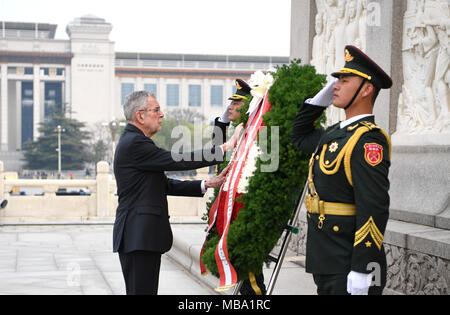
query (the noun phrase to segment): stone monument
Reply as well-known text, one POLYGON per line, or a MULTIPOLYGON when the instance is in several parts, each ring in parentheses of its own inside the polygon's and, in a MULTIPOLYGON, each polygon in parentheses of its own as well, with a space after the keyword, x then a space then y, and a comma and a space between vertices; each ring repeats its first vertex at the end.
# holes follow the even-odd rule
MULTIPOLYGON (((300 58, 303 62, 314 65, 319 73, 328 74, 344 66, 343 53, 345 44, 353 44, 366 52, 390 74, 394 82, 392 89, 381 91, 374 109, 378 125, 390 133, 393 145, 390 173, 390 218, 384 238, 388 261, 388 282, 384 294, 450 294, 450 77, 449 67, 450 59, 449 43, 450 27, 450 0, 318 0, 312 1, 292 0, 291 17, 291 59, 300 58)), ((306 220, 303 215, 299 226, 301 232, 292 248, 300 253, 304 253, 306 229, 306 220)), ((330 107, 327 111, 327 126, 345 119, 344 111, 330 107)))

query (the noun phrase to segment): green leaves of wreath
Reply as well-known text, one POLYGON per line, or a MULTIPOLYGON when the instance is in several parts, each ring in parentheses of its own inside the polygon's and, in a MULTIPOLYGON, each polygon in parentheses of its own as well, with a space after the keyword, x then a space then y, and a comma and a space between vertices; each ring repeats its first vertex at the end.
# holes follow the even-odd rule
MULTIPOLYGON (((270 89, 269 100, 272 105, 271 110, 264 115, 264 125, 268 127, 268 133, 267 144, 258 143, 267 146, 267 153, 271 152, 271 141, 270 126, 279 126, 279 166, 277 172, 261 172, 261 165, 270 161, 263 162, 258 158, 256 164, 257 168, 249 182, 248 193, 241 196, 239 201, 244 203, 244 207, 240 211, 237 217, 230 225, 228 236, 228 248, 230 260, 237 272, 239 280, 248 279, 248 272, 259 274, 270 252, 276 244, 286 224, 293 214, 296 202, 300 195, 307 176, 309 156, 293 148, 290 139, 293 120, 304 100, 318 93, 326 81, 325 76, 316 74, 314 66, 302 65, 300 60, 293 60, 290 64, 279 67, 274 75, 275 81, 270 89)), ((219 238, 217 230, 213 228, 205 245, 205 250, 202 259, 209 271, 217 277, 219 276, 214 254, 219 238)), ((247 123, 248 118, 246 111, 251 100, 247 100, 241 110, 241 119, 233 124, 237 125, 241 122, 247 123)), ((206 205, 208 213, 218 193, 217 188, 213 200, 206 205)), ((221 165, 221 170, 227 165, 227 161, 221 165)))

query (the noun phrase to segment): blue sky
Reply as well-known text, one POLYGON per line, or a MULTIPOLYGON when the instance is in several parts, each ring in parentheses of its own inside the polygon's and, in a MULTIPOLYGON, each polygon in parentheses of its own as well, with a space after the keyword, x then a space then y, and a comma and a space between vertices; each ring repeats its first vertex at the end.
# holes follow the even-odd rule
POLYGON ((115 43, 115 51, 211 54, 256 55, 288 56, 290 44, 290 0, 145 0, 41 0, 0 0, 0 20, 11 21, 37 22, 58 24, 56 38, 66 39, 65 26, 75 18, 88 14, 103 18, 114 26, 110 37, 115 43))

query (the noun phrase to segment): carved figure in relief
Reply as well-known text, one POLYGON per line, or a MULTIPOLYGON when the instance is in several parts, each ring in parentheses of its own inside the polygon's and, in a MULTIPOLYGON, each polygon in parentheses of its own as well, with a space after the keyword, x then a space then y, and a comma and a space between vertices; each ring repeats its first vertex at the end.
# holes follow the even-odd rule
MULTIPOLYGON (((316 0, 317 13, 316 18, 316 34, 314 38, 311 64, 315 66, 318 73, 326 74, 331 73, 333 69, 340 68, 344 65, 345 61, 343 52, 346 45, 351 44, 358 46, 364 50, 366 46, 366 38, 367 8, 367 0, 316 0)), ((344 111, 334 107, 327 109, 327 121, 326 125, 331 125, 345 118, 344 111)), ((329 81, 333 78, 329 77, 329 81)))
POLYGON ((316 35, 313 41, 313 50, 311 64, 315 65, 316 69, 318 73, 325 73, 324 50, 324 43, 323 45, 324 37, 323 19, 321 13, 317 13, 315 21, 315 27, 316 35))
POLYGON ((404 19, 403 58, 404 83, 399 100, 399 107, 397 133, 409 134, 426 133, 450 133, 449 85, 447 78, 450 60, 449 49, 450 17, 449 10, 450 0, 431 0, 427 1, 421 0, 410 0, 404 19))

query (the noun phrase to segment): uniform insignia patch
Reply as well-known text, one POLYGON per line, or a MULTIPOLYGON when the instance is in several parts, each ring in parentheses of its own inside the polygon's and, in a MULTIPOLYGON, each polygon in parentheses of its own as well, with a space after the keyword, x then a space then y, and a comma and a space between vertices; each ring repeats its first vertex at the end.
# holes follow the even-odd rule
POLYGON ((338 144, 337 142, 333 142, 330 146, 329 148, 329 152, 333 153, 334 152, 338 149, 338 144))
POLYGON ((374 143, 366 143, 364 146, 365 151, 365 155, 364 155, 366 162, 372 166, 375 166, 382 162, 383 156, 383 148, 381 145, 374 143))

